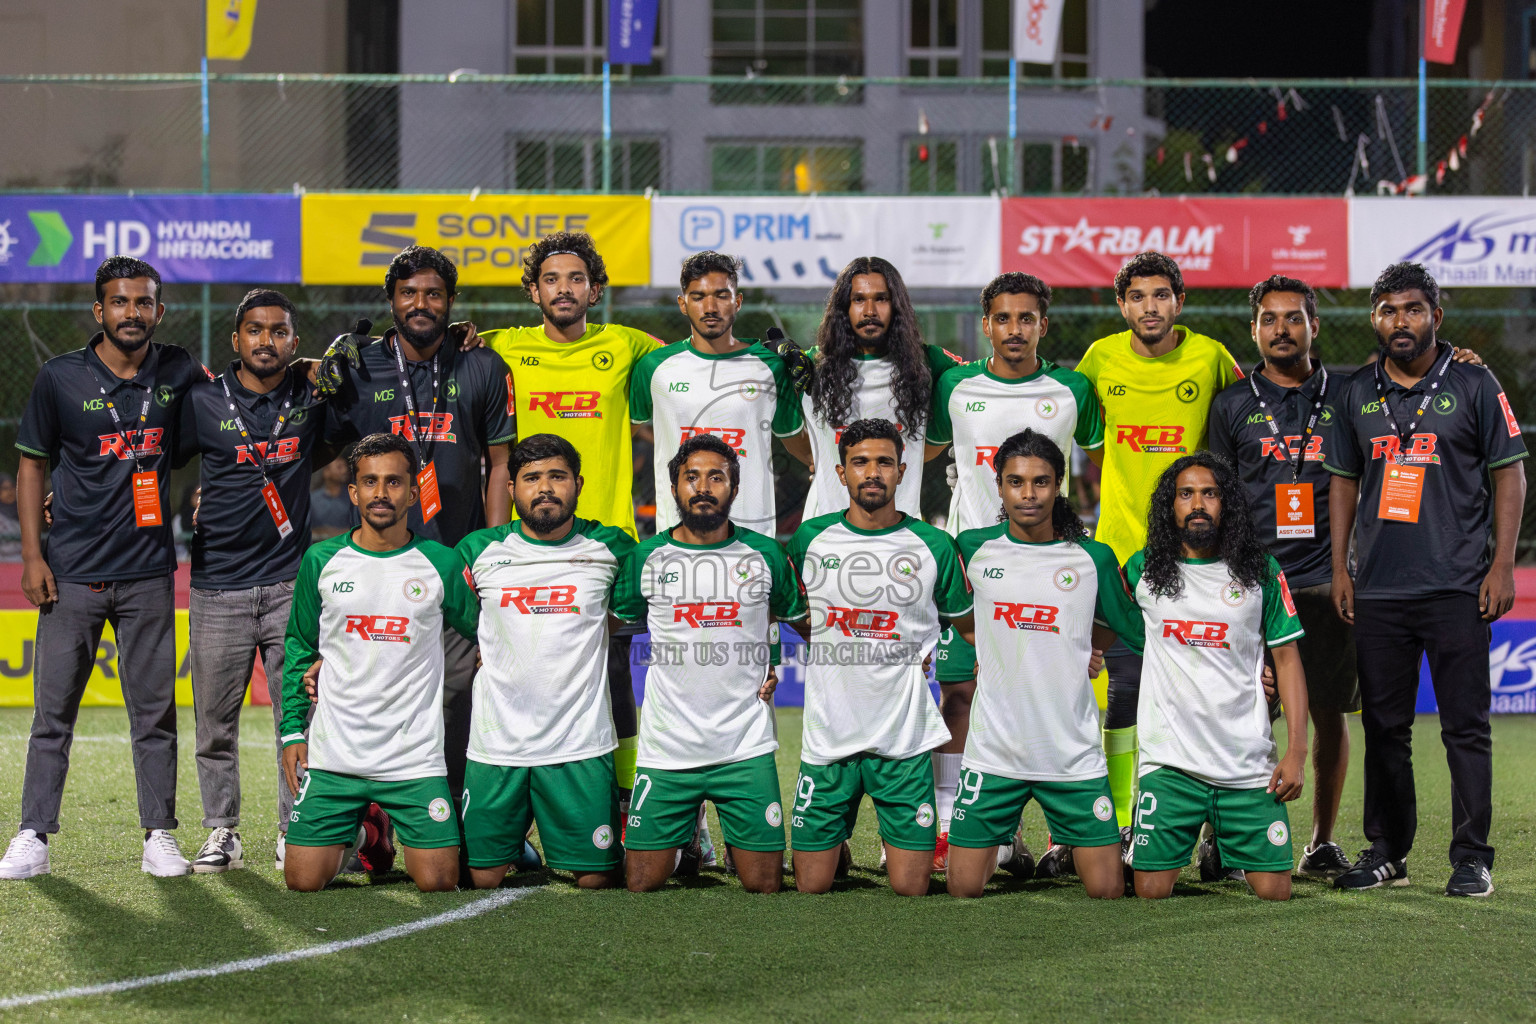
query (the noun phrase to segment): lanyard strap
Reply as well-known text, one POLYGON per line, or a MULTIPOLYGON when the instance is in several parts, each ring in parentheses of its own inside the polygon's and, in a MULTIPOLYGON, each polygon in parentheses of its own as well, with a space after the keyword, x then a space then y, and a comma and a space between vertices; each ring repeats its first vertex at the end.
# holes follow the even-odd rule
POLYGON ((1328 375, 1325 367, 1319 367, 1320 385, 1309 416, 1306 422, 1301 440, 1301 449, 1294 459, 1274 416, 1270 411, 1254 380, 1256 373, 1247 378, 1252 393, 1265 417, 1267 423, 1292 473, 1292 484, 1298 482, 1307 446, 1314 432, 1326 399, 1328 380, 1328 375))
MULTIPOLYGON (((96 381, 114 425, 117 434, 134 463, 136 473, 143 473, 143 467, 139 452, 132 442, 131 432, 124 432, 121 419, 104 381, 86 359, 86 366, 96 381)), ((144 436, 144 429, 152 398, 152 389, 131 381, 123 382, 136 389, 143 387, 144 394, 141 411, 139 415, 137 432, 142 442, 144 436)))
MULTIPOLYGON (((407 423, 406 438, 416 448, 420 466, 425 468, 430 461, 430 450, 419 441, 420 428, 417 404, 398 335, 394 339, 393 347, 401 394, 407 410, 407 423)), ((431 416, 434 424, 439 399, 440 377, 439 357, 441 350, 441 345, 431 358, 432 378, 432 399, 431 416)))
MULTIPOLYGON (((266 468, 275 451, 277 442, 286 422, 293 403, 293 387, 290 379, 288 395, 275 421, 265 448, 265 454, 252 449, 253 460, 262 476, 264 483, 268 482, 266 468)), ((234 400, 227 380, 228 371, 219 378, 231 414, 245 446, 251 448, 250 435, 245 425, 234 400)))
POLYGON ((1427 391, 1406 429, 1400 429, 1396 418, 1390 410, 1387 399, 1386 376, 1379 359, 1374 368, 1374 377, 1380 406, 1390 428, 1399 440, 1399 446, 1393 461, 1400 465, 1406 464, 1405 450, 1437 391, 1442 386, 1442 380, 1452 360, 1455 348, 1450 348, 1440 360, 1438 370, 1434 372, 1427 391))

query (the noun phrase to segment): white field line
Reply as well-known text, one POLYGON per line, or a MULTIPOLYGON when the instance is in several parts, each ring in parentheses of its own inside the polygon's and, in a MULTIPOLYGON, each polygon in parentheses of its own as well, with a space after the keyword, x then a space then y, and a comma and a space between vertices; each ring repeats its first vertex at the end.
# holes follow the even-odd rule
POLYGON ((0 1011, 60 1000, 121 993, 149 987, 254 971, 278 965, 316 958, 368 946, 481 916, 536 892, 536 888, 501 889, 484 898, 434 916, 394 926, 353 938, 200 968, 183 969, 160 974, 94 985, 74 987, 38 993, 0 997, 0 1011))

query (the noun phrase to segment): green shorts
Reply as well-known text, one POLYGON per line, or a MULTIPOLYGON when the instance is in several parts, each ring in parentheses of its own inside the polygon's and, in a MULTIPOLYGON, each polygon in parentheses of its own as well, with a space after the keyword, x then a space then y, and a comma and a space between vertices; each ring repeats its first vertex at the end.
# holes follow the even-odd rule
POLYGON ((306 775, 295 798, 286 843, 295 846, 324 846, 353 844, 370 803, 378 803, 389 815, 402 845, 419 850, 459 846, 460 834, 446 776, 397 781, 378 781, 311 768, 306 775))
POLYGON ((1040 803, 1053 843, 1076 847, 1095 847, 1116 844, 1121 840, 1107 777, 1074 781, 1047 781, 1021 780, 962 767, 962 773, 949 834, 949 845, 967 848, 982 848, 1011 842, 1019 825, 1020 815, 1031 798, 1040 803))
POLYGON ((1293 866, 1288 816, 1284 803, 1263 788, 1238 789, 1213 786, 1175 768, 1158 767, 1140 776, 1135 822, 1133 868, 1144 871, 1180 870, 1190 862, 1203 824, 1208 820, 1213 827, 1222 863, 1228 868, 1266 872, 1289 872, 1293 866))
POLYGON ((622 848, 619 842, 618 794, 612 753, 555 765, 514 767, 491 765, 468 760, 461 816, 469 867, 481 868, 507 865, 519 858, 530 824, 537 821, 544 860, 552 868, 567 871, 610 871, 622 865, 622 848))
POLYGON ((726 843, 741 850, 766 852, 783 851, 786 847, 778 778, 774 755, 769 753, 738 762, 688 769, 663 769, 638 766, 624 843, 631 850, 648 851, 678 848, 688 843, 694 834, 699 806, 706 800, 715 804, 726 843))
POLYGON ((863 795, 868 792, 877 810, 879 834, 887 845, 901 850, 934 850, 936 839, 935 789, 931 754, 925 753, 898 760, 864 752, 823 766, 802 761, 791 815, 794 849, 811 852, 833 849, 851 836, 863 795))
POLYGON ((975 647, 963 639, 952 626, 942 631, 935 655, 935 679, 942 684, 965 682, 974 679, 977 673, 977 660, 975 647))

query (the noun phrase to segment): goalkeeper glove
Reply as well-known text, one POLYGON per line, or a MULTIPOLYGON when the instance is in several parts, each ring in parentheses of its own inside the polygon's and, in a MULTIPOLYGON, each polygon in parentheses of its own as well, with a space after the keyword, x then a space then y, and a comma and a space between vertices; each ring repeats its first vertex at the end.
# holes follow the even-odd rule
POLYGON ((360 347, 370 344, 372 339, 369 335, 373 323, 366 318, 358 318, 351 333, 337 336, 321 359, 315 382, 316 389, 323 398, 334 398, 340 391, 344 376, 344 367, 357 367, 360 362, 360 347))
POLYGON ((797 395, 803 395, 810 386, 814 371, 813 361, 794 341, 785 336, 778 327, 770 327, 766 333, 765 345, 784 361, 797 395))

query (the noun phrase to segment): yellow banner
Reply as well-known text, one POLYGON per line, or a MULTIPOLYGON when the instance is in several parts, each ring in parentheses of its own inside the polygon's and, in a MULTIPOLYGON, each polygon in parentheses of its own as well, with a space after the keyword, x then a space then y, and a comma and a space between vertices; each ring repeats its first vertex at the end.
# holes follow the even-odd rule
MULTIPOLYGON (((0 707, 31 707, 33 703, 33 676, 37 611, 0 610, 0 707)), ((104 629, 96 654, 96 661, 82 701, 82 706, 124 706, 117 661, 118 652, 112 627, 109 623, 104 629)), ((177 656, 176 703, 182 706, 192 706, 191 672, 188 655, 189 613, 182 608, 176 612, 175 639, 177 656)), ((245 700, 249 704, 250 696, 248 691, 245 700)))
POLYGON ((209 59, 240 60, 246 56, 251 44, 257 0, 206 0, 206 55, 209 59))
POLYGON ((539 238, 557 231, 589 232, 602 254, 613 286, 644 285, 649 280, 650 206, 644 196, 539 196, 509 195, 449 196, 306 194, 302 201, 303 279, 305 284, 376 284, 381 286, 389 263, 400 250, 415 243, 440 249, 458 265, 460 285, 520 285, 524 254, 539 238))

